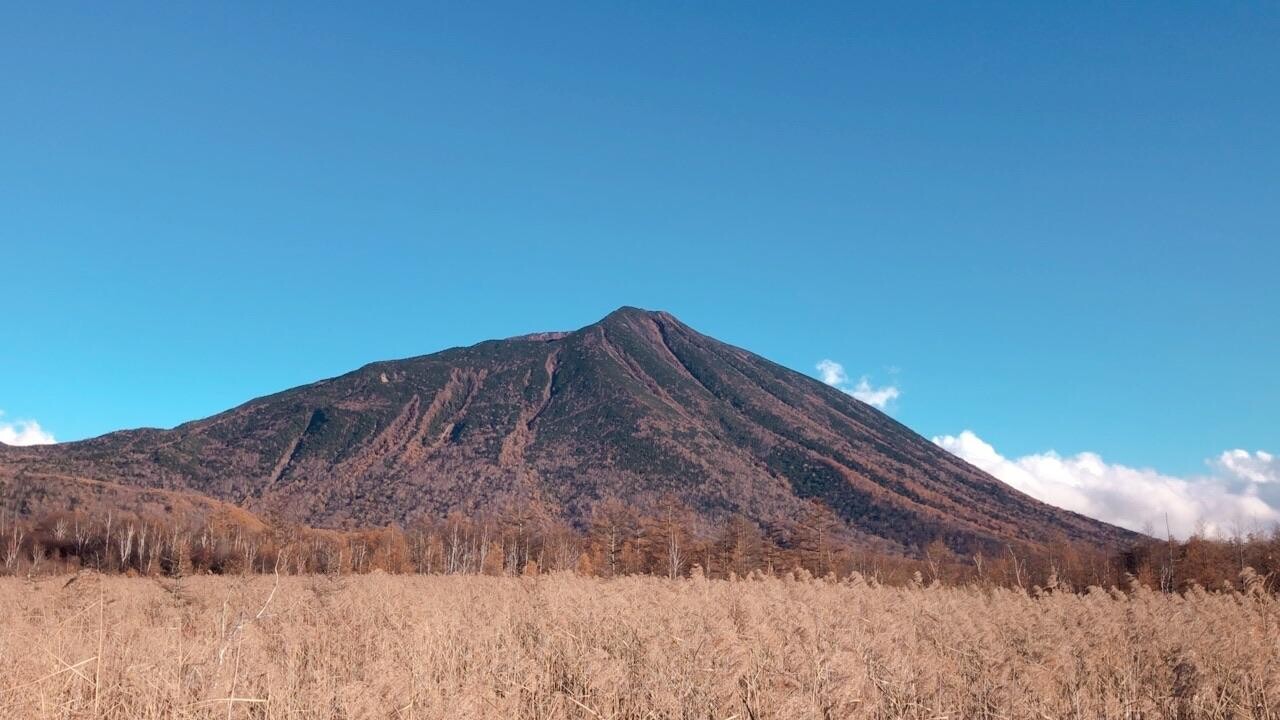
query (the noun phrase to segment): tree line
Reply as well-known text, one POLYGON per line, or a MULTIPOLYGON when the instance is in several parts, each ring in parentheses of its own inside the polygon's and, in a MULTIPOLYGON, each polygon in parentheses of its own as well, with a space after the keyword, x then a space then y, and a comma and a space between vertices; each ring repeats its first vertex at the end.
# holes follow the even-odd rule
POLYGON ((0 513, 0 574, 14 575, 65 573, 87 568, 110 573, 176 576, 203 573, 363 574, 372 572, 439 574, 527 575, 567 571, 604 578, 638 574, 668 577, 744 578, 757 575, 844 578, 856 573, 869 581, 886 584, 931 583, 1020 587, 1032 592, 1141 585, 1173 593, 1197 586, 1211 590, 1236 588, 1244 577, 1270 584, 1280 567, 1280 531, 1225 539, 1194 536, 1184 541, 1145 539, 1118 553, 1062 542, 1046 547, 1009 544, 1002 553, 961 555, 951 551, 942 537, 904 555, 873 550, 851 542, 820 508, 792 523, 763 526, 739 515, 711 525, 672 501, 643 512, 623 502, 610 500, 598 504, 585 527, 523 511, 474 516, 455 512, 443 518, 357 530, 315 529, 273 517, 258 525, 219 515, 183 519, 120 513, 56 512, 33 518, 0 513))

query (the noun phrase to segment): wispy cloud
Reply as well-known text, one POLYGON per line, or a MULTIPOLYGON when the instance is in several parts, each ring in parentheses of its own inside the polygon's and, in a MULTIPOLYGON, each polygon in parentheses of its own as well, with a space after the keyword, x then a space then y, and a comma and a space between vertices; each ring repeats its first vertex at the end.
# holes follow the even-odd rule
POLYGON ((1208 461, 1207 473, 1179 478, 1148 468, 1137 468, 1106 462, 1099 454, 1090 452, 1065 457, 1051 451, 1007 459, 990 444, 968 429, 955 436, 947 435, 932 438, 936 444, 1021 491, 1050 504, 1135 530, 1164 533, 1166 516, 1172 533, 1183 538, 1198 530, 1212 534, 1229 534, 1265 529, 1280 521, 1280 459, 1264 451, 1229 450, 1208 461))
POLYGON ((852 391, 847 391, 856 398, 878 408, 884 408, 892 401, 899 397, 900 391, 896 386, 890 385, 877 388, 871 386, 867 376, 862 376, 852 391))
POLYGON ((849 377, 842 364, 830 359, 824 359, 817 363, 816 368, 822 381, 845 392, 862 401, 879 409, 883 409, 900 396, 900 389, 893 385, 889 385, 881 387, 873 387, 868 376, 862 375, 856 384, 851 384, 849 377))
POLYGON ((1252 454, 1242 449, 1234 449, 1223 453, 1213 461, 1216 466, 1228 474, 1256 484, 1271 483, 1280 483, 1280 459, 1268 452, 1258 451, 1252 454))
POLYGON ((2 419, 4 412, 0 409, 0 443, 16 446, 24 446, 56 443, 53 435, 41 427, 38 422, 31 420, 16 419, 12 421, 6 421, 2 419))
POLYGON ((829 359, 824 359, 817 363, 816 368, 819 372, 821 378, 824 383, 836 387, 840 387, 848 383, 848 376, 841 364, 829 359))

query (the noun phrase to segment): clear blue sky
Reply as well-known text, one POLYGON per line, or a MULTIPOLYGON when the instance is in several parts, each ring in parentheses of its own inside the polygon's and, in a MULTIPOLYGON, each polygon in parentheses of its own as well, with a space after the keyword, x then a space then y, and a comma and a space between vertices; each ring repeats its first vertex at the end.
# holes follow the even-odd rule
POLYGON ((370 362, 537 330, 577 328, 624 304, 669 310, 696 328, 810 374, 823 357, 842 362, 851 376, 901 388, 892 413, 927 436, 972 428, 1007 453, 1099 451, 1111 460, 1184 474, 1228 447, 1280 450, 1280 7, 1273 3, 1013 3, 976 6, 711 3, 461 4, 428 8, 362 3, 12 4, 0 9, 0 369, 0 404, 6 419, 33 418, 63 441, 139 425, 169 426, 370 362))

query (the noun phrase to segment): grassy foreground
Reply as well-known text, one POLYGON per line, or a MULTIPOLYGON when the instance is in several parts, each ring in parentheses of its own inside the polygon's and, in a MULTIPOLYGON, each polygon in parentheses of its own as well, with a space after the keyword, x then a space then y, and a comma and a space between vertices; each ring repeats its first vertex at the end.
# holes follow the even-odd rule
POLYGON ((1264 592, 1165 595, 1148 591, 1029 596, 1018 591, 972 588, 870 587, 860 581, 594 579, 565 574, 520 578, 470 576, 194 577, 179 581, 85 574, 76 578, 0 579, 0 718, 681 718, 1271 718, 1280 714, 1280 602, 1264 592))

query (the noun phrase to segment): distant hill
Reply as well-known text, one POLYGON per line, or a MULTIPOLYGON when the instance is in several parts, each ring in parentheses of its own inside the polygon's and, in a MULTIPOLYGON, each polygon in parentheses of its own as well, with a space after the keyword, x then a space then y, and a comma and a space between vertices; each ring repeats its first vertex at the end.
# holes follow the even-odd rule
MULTIPOLYGON (((938 538, 958 552, 997 551, 1011 541, 1045 546, 1059 540, 1115 547, 1136 537, 1130 532, 1034 500, 951 455, 880 411, 816 380, 694 331, 668 313, 622 308, 581 330, 490 341, 409 359, 373 363, 350 373, 251 401, 232 410, 168 430, 127 430, 80 442, 25 448, 0 446, 0 474, 40 483, 39 472, 130 488, 163 489, 324 527, 380 525, 460 512, 518 511, 544 513, 582 525, 603 499, 617 499, 642 508, 676 500, 710 523, 738 514, 763 525, 787 523, 818 511, 849 539, 883 551, 907 553, 938 538)), ((46 505, 74 492, 85 484, 50 480, 40 493, 46 505)))

